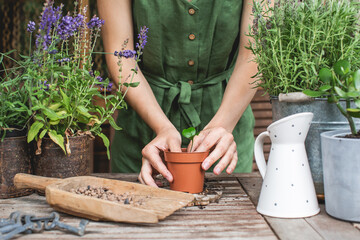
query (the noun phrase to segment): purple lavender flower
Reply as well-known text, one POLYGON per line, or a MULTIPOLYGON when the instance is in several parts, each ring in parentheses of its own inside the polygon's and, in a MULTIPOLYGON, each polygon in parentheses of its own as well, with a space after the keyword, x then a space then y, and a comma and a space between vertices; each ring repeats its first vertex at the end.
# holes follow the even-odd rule
POLYGON ((27 31, 31 33, 35 30, 35 22, 31 21, 30 20, 27 26, 27 31))
POLYGON ((47 84, 47 80, 46 80, 40 85, 42 85, 41 88, 43 90, 48 91, 49 89, 50 84, 47 84))
POLYGON ((104 81, 102 80, 104 79, 100 76, 97 76, 96 79, 100 82, 104 81))
POLYGON ((139 42, 136 45, 136 49, 137 47, 138 51, 141 51, 143 48, 144 50, 145 44, 146 46, 148 35, 147 37, 148 28, 145 26, 144 26, 140 29, 140 33, 138 34, 138 38, 139 42))
POLYGON ((134 58, 136 53, 136 51, 134 50, 124 50, 122 51, 115 51, 114 54, 115 56, 127 58, 134 58))
POLYGON ((79 30, 79 29, 82 25, 84 18, 84 16, 80 14, 79 13, 76 17, 68 16, 70 15, 65 16, 62 18, 60 23, 57 28, 57 34, 59 35, 60 39, 65 40, 71 36, 77 31, 79 30))
POLYGON ((58 52, 57 49, 54 49, 48 52, 50 54, 56 54, 58 52))
POLYGON ((109 92, 112 90, 113 84, 114 83, 110 82, 107 87, 106 90, 109 92))
POLYGON ((51 43, 52 39, 51 34, 52 26, 56 26, 60 18, 62 13, 62 9, 63 5, 58 6, 60 7, 54 8, 53 5, 53 1, 51 1, 45 5, 45 8, 43 12, 42 11, 41 20, 39 26, 39 28, 42 32, 36 36, 36 45, 39 49, 40 45, 40 43, 45 50, 46 50, 51 43))
POLYGON ((90 76, 94 77, 94 73, 91 69, 89 72, 90 76))
POLYGON ((61 58, 63 59, 59 59, 56 61, 60 63, 65 62, 69 62, 70 60, 70 58, 61 58))
POLYGON ((87 24, 88 28, 91 29, 95 28, 100 29, 104 24, 106 22, 95 15, 87 24))

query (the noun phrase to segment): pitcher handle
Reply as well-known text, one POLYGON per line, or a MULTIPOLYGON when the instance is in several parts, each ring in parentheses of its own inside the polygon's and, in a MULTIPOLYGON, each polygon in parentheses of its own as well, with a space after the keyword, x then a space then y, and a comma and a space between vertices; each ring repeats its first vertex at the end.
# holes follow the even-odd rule
POLYGON ((262 132, 256 139, 254 147, 254 152, 256 163, 263 179, 265 177, 266 169, 266 164, 263 149, 264 141, 266 137, 270 137, 269 132, 265 131, 266 132, 262 132))

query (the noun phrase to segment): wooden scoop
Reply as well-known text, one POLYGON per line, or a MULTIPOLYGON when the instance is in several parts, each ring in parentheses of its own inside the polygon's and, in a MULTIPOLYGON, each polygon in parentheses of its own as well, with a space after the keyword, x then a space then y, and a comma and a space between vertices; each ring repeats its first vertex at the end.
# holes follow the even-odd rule
POLYGON ((188 205, 194 198, 192 194, 173 191, 124 181, 114 180, 88 176, 82 176, 63 179, 50 178, 20 173, 15 175, 14 180, 15 187, 20 189, 27 188, 32 188, 38 190, 45 190, 47 203, 56 210, 69 214, 97 221, 103 220, 108 221, 138 223, 156 223, 181 208, 188 205), (115 194, 122 194, 126 192, 133 196, 144 199, 143 203, 139 206, 134 206, 130 204, 119 203, 78 194, 70 192, 71 189, 77 189, 81 187, 86 187, 89 185, 92 187, 104 187, 110 190, 115 194))

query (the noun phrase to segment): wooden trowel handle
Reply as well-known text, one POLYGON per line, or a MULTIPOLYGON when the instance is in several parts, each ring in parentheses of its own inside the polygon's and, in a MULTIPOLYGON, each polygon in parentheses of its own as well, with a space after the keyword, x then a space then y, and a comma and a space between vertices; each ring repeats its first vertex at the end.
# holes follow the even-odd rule
POLYGON ((44 191, 46 187, 47 186, 51 184, 62 180, 63 179, 45 177, 28 174, 23 173, 19 173, 15 175, 14 180, 14 184, 17 189, 24 189, 29 188, 37 190, 41 190, 44 191))

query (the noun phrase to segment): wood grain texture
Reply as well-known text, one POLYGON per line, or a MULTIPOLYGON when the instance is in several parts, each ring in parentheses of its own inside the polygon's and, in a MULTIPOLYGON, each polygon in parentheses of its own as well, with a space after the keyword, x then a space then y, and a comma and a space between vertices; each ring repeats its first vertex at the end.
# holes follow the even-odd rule
POLYGON ((46 199, 50 206, 59 211, 74 215, 91 219, 96 221, 101 220, 120 222, 145 223, 156 223, 159 219, 163 219, 178 209, 184 207, 194 200, 194 195, 151 187, 126 181, 114 180, 96 177, 86 176, 73 177, 65 179, 58 179, 42 177, 26 174, 17 174, 15 178, 15 186, 19 185, 29 187, 38 187, 39 185, 46 188, 46 199), (98 187, 104 187, 110 190, 115 194, 121 194, 128 193, 133 196, 144 200, 142 205, 136 206, 100 199, 93 197, 80 195, 69 191, 87 186, 98 187), (53 184, 48 185, 49 182, 53 184))
MULTIPOLYGON (((186 207, 180 209, 165 219, 156 224, 136 224, 104 222, 90 222, 86 230, 86 234, 80 239, 251 239, 277 239, 277 238, 262 216, 256 212, 255 208, 249 197, 244 191, 237 180, 236 175, 221 175, 218 180, 214 174, 209 174, 207 178, 207 184, 212 185, 221 186, 223 193, 222 197, 218 203, 212 203, 205 207, 186 207)), ((30 196, 14 199, 0 200, 0 218, 8 217, 11 212, 17 210, 42 216, 49 214, 52 210, 46 202, 44 197, 34 194, 30 196)), ((51 231, 38 234, 23 235, 20 239, 73 239, 78 237, 59 231, 51 231)), ((79 222, 79 218, 65 214, 61 214, 61 220, 69 224, 76 226, 79 222)), ((134 179, 134 175, 109 175, 111 178, 120 179, 129 178, 134 179)))
MULTIPOLYGON (((288 239, 292 240, 301 239, 324 239, 335 240, 360 239, 360 231, 356 228, 356 224, 352 224, 348 222, 339 220, 331 217, 325 212, 324 204, 319 204, 321 211, 319 214, 311 217, 298 219, 283 219, 264 216, 266 220, 276 234, 281 239, 288 239)), ((240 176, 238 179, 243 188, 250 197, 255 206, 257 205, 262 183, 262 177, 244 177, 240 176)))
POLYGON ((326 212, 324 204, 320 204, 321 213, 313 217, 304 219, 325 239, 333 240, 344 239, 349 240, 356 239, 360 239, 360 231, 356 228, 349 222, 339 220, 329 216, 326 212))

